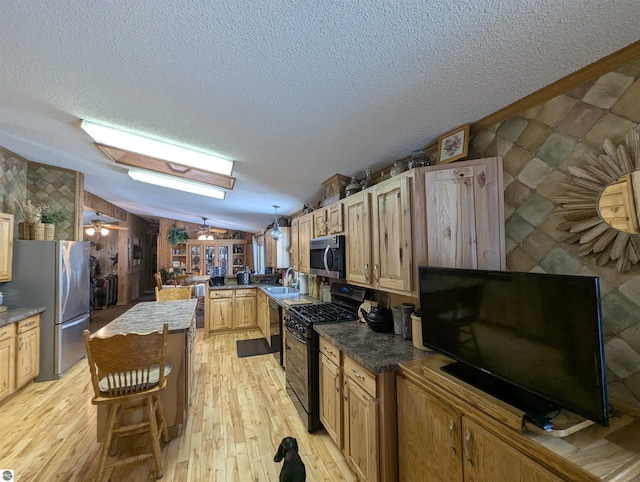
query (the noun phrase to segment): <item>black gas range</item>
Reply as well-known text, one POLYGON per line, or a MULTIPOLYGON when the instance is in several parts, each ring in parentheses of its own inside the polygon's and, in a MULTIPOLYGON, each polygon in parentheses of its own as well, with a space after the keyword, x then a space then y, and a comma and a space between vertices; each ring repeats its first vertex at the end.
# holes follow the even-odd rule
POLYGON ((293 403, 306 425, 309 433, 322 427, 319 418, 319 340, 317 333, 313 329, 313 325, 319 323, 337 323, 357 320, 359 307, 365 299, 366 292, 364 288, 338 283, 332 283, 331 288, 331 303, 293 305, 287 308, 284 317, 285 328, 287 332, 285 345, 286 355, 286 369, 287 391, 293 403))

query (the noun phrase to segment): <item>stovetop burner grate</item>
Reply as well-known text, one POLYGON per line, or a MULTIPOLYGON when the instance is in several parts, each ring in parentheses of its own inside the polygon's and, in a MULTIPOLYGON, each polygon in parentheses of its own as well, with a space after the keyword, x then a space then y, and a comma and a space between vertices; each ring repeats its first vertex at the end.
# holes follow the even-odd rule
POLYGON ((298 318, 308 323, 336 322, 337 321, 348 321, 357 319, 357 315, 356 311, 335 303, 323 303, 319 304, 298 305, 289 308, 289 311, 298 318))

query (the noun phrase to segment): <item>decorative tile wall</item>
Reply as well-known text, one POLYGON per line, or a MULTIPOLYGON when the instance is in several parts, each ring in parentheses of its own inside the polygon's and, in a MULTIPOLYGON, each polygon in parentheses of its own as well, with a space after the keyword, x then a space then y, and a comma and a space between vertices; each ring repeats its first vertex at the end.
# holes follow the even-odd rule
POLYGON ((603 141, 608 138, 617 144, 621 143, 629 129, 640 129, 640 58, 591 82, 587 83, 474 135, 471 141, 469 158, 502 155, 504 161, 507 268, 514 271, 531 271, 598 276, 601 281, 607 372, 611 402, 622 402, 640 411, 640 264, 636 264, 625 274, 618 273, 613 262, 601 267, 596 265, 594 257, 582 257, 577 254, 578 245, 562 243, 567 234, 557 226, 561 221, 554 198, 563 191, 559 183, 568 178, 564 173, 569 166, 583 165, 585 152, 601 154, 603 141))

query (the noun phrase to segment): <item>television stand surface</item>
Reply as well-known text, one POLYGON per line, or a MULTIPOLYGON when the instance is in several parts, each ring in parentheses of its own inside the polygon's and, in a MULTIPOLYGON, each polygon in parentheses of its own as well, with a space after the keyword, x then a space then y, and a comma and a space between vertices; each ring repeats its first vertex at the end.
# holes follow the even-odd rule
POLYGON ((523 418, 523 427, 534 433, 547 435, 560 438, 566 437, 594 424, 594 422, 571 412, 565 410, 561 410, 556 414, 547 414, 547 418, 551 420, 553 427, 552 429, 547 431, 533 423, 523 418))

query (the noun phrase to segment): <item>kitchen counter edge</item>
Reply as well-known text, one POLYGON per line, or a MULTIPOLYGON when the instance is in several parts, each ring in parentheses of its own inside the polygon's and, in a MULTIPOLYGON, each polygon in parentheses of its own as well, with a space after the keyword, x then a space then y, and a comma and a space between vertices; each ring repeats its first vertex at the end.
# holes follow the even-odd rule
POLYGON ((345 354, 354 360, 372 373, 377 374, 384 372, 397 370, 400 363, 432 356, 433 353, 416 349, 411 340, 405 340, 402 336, 391 333, 378 333, 371 330, 366 324, 359 322, 344 322, 338 323, 314 324, 314 330, 320 335, 335 345, 345 354))
POLYGON ((24 308, 8 309, 7 311, 0 313, 0 327, 21 321, 34 315, 39 314, 46 311, 47 307, 37 307, 35 308, 24 308))

